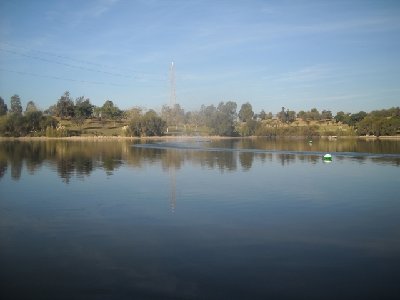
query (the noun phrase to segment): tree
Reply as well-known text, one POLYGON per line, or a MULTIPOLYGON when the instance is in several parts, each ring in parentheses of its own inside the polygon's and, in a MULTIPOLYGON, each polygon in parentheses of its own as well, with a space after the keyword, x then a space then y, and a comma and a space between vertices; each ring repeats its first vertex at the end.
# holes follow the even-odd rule
POLYGON ((302 110, 297 113, 297 117, 300 118, 304 121, 306 120, 307 116, 306 112, 302 110))
POLYGON ((6 136, 12 136, 16 137, 23 136, 26 134, 26 126, 25 118, 20 114, 16 113, 12 113, 5 118, 5 123, 3 124, 2 133, 6 136))
POLYGON ((90 102, 90 100, 91 99, 87 98, 85 100, 83 96, 79 97, 75 100, 74 114, 75 116, 76 117, 85 119, 91 117, 93 113, 93 106, 90 102))
POLYGON ((25 111, 25 113, 38 111, 38 110, 34 102, 33 101, 29 101, 27 104, 25 111))
POLYGON ((225 102, 220 102, 217 108, 217 111, 213 119, 214 126, 212 127, 215 134, 223 136, 232 136, 236 135, 235 128, 235 122, 237 115, 236 111, 237 107, 236 103, 232 101, 225 102))
POLYGON ((241 122, 246 122, 253 119, 254 113, 252 109, 252 107, 250 103, 248 102, 244 104, 243 103, 240 110, 238 116, 241 122))
POLYGON ((332 112, 328 110, 323 110, 321 113, 321 119, 324 120, 331 120, 332 118, 332 112))
POLYGON ((116 106, 114 104, 111 100, 107 100, 103 105, 101 108, 101 117, 103 117, 107 119, 111 119, 114 120, 117 118, 122 115, 122 111, 116 106))
POLYGON ((8 110, 7 105, 4 101, 3 98, 0 97, 0 116, 6 115, 8 110))
POLYGON ((315 108, 312 108, 310 112, 307 114, 309 114, 309 118, 313 120, 320 120, 321 118, 319 111, 315 108))
POLYGON ((295 121, 296 119, 296 113, 295 111, 291 111, 288 109, 286 109, 286 112, 284 107, 282 107, 282 111, 277 114, 278 119, 282 121, 280 122, 287 123, 291 123, 295 121))
POLYGON ((168 126, 173 126, 177 127, 180 124, 184 123, 185 119, 185 113, 184 111, 179 104, 175 104, 173 107, 171 107, 167 105, 163 105, 161 112, 161 116, 163 120, 165 120, 168 126))
POLYGON ((351 126, 354 126, 359 122, 364 119, 367 115, 367 113, 363 111, 361 111, 355 114, 351 114, 350 116, 350 119, 348 124, 351 126))
POLYGON ((237 134, 235 130, 235 123, 237 116, 236 110, 237 104, 232 101, 225 102, 220 102, 217 108, 213 105, 206 106, 202 105, 199 114, 198 112, 199 125, 205 126, 209 128, 211 134, 219 135, 224 136, 233 136, 237 134))
POLYGON ((172 123, 172 112, 171 108, 167 105, 163 105, 161 111, 161 116, 163 119, 167 124, 169 127, 172 123))
POLYGON ((73 117, 74 115, 74 103, 70 96, 70 94, 67 90, 60 98, 57 103, 56 106, 56 115, 62 118, 73 117))
POLYGON ((386 135, 395 135, 399 132, 400 128, 400 117, 395 116, 393 117, 381 117, 374 115, 369 115, 362 119, 357 125, 357 132, 361 135, 373 135, 377 136, 386 135))
POLYGON ((185 114, 184 110, 179 104, 175 104, 172 109, 172 115, 174 120, 175 126, 176 126, 183 123, 185 118, 185 114))
POLYGON ((129 132, 131 135, 140 137, 142 134, 142 110, 140 109, 134 110, 136 109, 132 109, 130 115, 129 132))
POLYGON ((12 96, 10 102, 10 111, 11 113, 20 114, 18 115, 22 114, 22 108, 21 101, 19 96, 15 94, 15 95, 12 96))
POLYGON ((285 107, 282 107, 281 112, 278 113, 277 116, 280 121, 284 123, 288 122, 287 121, 287 114, 285 110, 285 107))
POLYGON ((163 135, 166 127, 166 123, 160 118, 154 110, 149 110, 143 117, 143 122, 142 120, 144 130, 141 131, 147 136, 159 136, 163 135))
POLYGON ((126 117, 130 120, 140 117, 142 114, 143 109, 140 107, 133 107, 125 112, 126 117))
POLYGON ((160 117, 157 114, 154 110, 150 110, 142 116, 136 116, 132 119, 129 127, 132 134, 136 136, 162 136, 166 129, 166 122, 160 117))
POLYGON ((294 111, 287 110, 286 114, 287 122, 291 123, 295 121, 296 119, 296 112, 294 111))
POLYGON ((211 128, 215 125, 214 122, 215 116, 217 112, 217 108, 213 105, 209 105, 209 106, 202 105, 200 111, 200 124, 207 127, 211 128))
POLYGON ((101 120, 102 114, 101 107, 97 106, 94 105, 93 108, 93 115, 94 117, 99 119, 100 120, 101 120))
POLYGON ((93 111, 93 104, 92 106, 89 99, 85 100, 83 96, 76 98, 75 102, 74 111, 74 115, 72 119, 72 121, 82 129, 82 126, 85 122, 86 118, 88 118, 92 115, 93 111))
POLYGON ((30 132, 40 130, 40 126, 42 119, 43 115, 41 111, 36 111, 38 110, 34 111, 27 111, 25 114, 26 124, 27 128, 27 132, 30 132))
POLYGON ((259 119, 262 120, 266 120, 267 119, 267 115, 265 111, 264 110, 260 110, 262 111, 258 114, 259 119))
POLYGON ((258 121, 251 119, 247 121, 247 122, 239 124, 238 129, 239 134, 242 136, 251 136, 255 134, 257 127, 260 123, 258 121))
POLYGON ((44 114, 50 116, 57 116, 57 107, 56 105, 52 105, 49 107, 45 110, 44 109, 44 114))
POLYGON ((344 124, 349 124, 350 118, 350 113, 344 113, 343 111, 339 111, 334 118, 337 121, 335 122, 340 122, 344 124))

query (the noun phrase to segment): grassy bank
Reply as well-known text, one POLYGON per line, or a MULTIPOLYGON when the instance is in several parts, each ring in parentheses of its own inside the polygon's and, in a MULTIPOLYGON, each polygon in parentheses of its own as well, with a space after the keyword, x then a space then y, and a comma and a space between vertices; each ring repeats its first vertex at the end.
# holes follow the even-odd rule
MULTIPOLYGON (((46 137, 39 134, 32 133, 28 136, 16 138, 10 137, 0 139, 4 139, 11 140, 15 139, 22 140, 42 140, 55 139, 78 140, 135 140, 140 138, 131 136, 127 130, 129 124, 129 120, 109 120, 87 119, 80 123, 67 119, 61 119, 57 118, 58 124, 58 128, 62 128, 63 133, 57 132, 58 129, 52 129, 51 135, 46 131, 46 137)), ((350 126, 332 121, 303 121, 299 119, 292 123, 288 124, 283 123, 278 120, 270 120, 260 121, 252 136, 300 138, 334 137, 357 137, 356 131, 350 126)), ((210 139, 219 139, 227 137, 214 136, 210 133, 210 128, 190 125, 180 125, 176 126, 170 126, 162 138, 164 139, 180 137, 195 138, 202 137, 210 139)), ((400 136, 380 136, 379 139, 400 139, 400 136)), ((359 138, 374 139, 379 138, 374 136, 363 136, 359 138)), ((241 133, 240 126, 240 122, 235 129, 241 133)), ((152 139, 160 139, 160 137, 153 137, 152 139)), ((143 137, 143 139, 150 139, 149 137, 143 137)))

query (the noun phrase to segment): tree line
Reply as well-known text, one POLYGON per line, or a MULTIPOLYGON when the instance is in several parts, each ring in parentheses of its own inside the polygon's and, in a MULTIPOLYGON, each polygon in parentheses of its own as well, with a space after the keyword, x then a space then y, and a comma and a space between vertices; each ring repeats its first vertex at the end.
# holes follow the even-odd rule
POLYGON ((400 134, 400 108, 396 107, 369 112, 347 113, 340 110, 334 117, 331 111, 313 108, 308 111, 302 111, 297 112, 284 107, 275 114, 262 110, 256 114, 249 102, 242 104, 239 110, 236 101, 221 102, 217 105, 201 105, 200 109, 193 111, 185 111, 178 103, 172 106, 164 105, 160 112, 137 107, 126 110, 121 110, 110 100, 106 100, 102 106, 94 106, 89 99, 82 96, 73 99, 67 90, 55 104, 44 110, 39 110, 33 101, 29 101, 23 111, 20 97, 14 94, 10 99, 10 108, 0 96, 0 136, 68 136, 74 134, 80 135, 80 131, 72 132, 60 126, 60 120, 69 120, 75 124, 81 129, 87 119, 96 119, 100 121, 111 121, 125 124, 123 133, 128 136, 157 136, 176 133, 195 134, 201 132, 206 132, 210 135, 227 136, 253 136, 302 135, 307 136, 318 135, 318 123, 346 124, 355 130, 358 135, 393 135, 400 134), (302 122, 304 126, 298 126, 302 122))

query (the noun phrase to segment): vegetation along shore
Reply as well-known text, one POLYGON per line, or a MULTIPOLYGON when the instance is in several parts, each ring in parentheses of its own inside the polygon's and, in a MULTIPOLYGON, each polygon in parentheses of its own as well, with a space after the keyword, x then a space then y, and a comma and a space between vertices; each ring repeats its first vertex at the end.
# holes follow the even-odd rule
POLYGON ((281 111, 275 114, 262 110, 256 114, 250 103, 244 103, 239 110, 235 101, 221 102, 217 105, 202 105, 198 111, 185 111, 178 103, 172 106, 164 105, 159 113, 154 110, 135 107, 125 110, 121 110, 109 99, 100 107, 91 104, 90 99, 82 97, 73 99, 69 92, 65 92, 56 103, 43 111, 39 110, 33 101, 29 101, 24 111, 19 95, 15 95, 11 97, 9 106, 0 96, 0 137, 7 138, 57 138, 80 139, 129 139, 148 137, 202 136, 213 137, 238 137, 257 136, 280 137, 304 137, 308 138, 326 136, 334 137, 355 136, 367 138, 400 138, 400 107, 372 111, 368 113, 363 111, 356 113, 346 113, 340 110, 334 117, 331 111, 313 108, 307 111, 295 111, 282 107, 281 111))

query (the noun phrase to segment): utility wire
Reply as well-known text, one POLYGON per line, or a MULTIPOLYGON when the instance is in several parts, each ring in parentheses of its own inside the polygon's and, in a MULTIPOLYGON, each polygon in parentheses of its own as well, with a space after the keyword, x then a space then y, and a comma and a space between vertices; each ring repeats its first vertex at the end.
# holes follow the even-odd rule
POLYGON ((8 50, 0 47, 0 51, 6 52, 17 55, 42 61, 56 64, 66 66, 66 67, 78 69, 92 72, 101 73, 109 75, 127 78, 131 78, 134 76, 131 76, 115 73, 88 68, 69 64, 48 59, 36 56, 26 54, 18 52, 12 50, 8 50))
POLYGON ((68 81, 82 83, 92 84, 101 85, 118 86, 122 87, 128 85, 124 85, 111 83, 96 81, 90 81, 74 79, 48 75, 43 75, 35 73, 26 72, 22 71, 10 70, 2 68, 0 68, 0 71, 6 72, 10 72, 22 75, 26 75, 35 77, 48 78, 58 80, 68 81))
POLYGON ((81 63, 96 66, 109 69, 120 69, 118 68, 99 64, 83 60, 80 60, 66 56, 53 53, 41 50, 31 49, 23 46, 19 46, 12 44, 8 42, 2 42, 2 43, 12 47, 15 48, 24 49, 31 52, 36 52, 55 57, 68 60, 74 61, 78 63, 81 63))
MULTIPOLYGON (((24 49, 31 52, 35 52, 44 54, 50 56, 56 57, 61 59, 73 61, 79 63, 96 66, 101 68, 119 70, 123 70, 123 69, 116 67, 108 66, 91 62, 83 60, 80 60, 66 56, 52 53, 50 52, 39 50, 27 48, 28 47, 14 45, 8 42, 0 42, 0 44, 4 44, 14 48, 24 49)), ((129 71, 130 73, 134 73, 138 75, 147 76, 151 76, 155 75, 158 76, 158 74, 145 72, 133 71, 129 71)), ((113 74, 117 76, 126 77, 135 77, 129 75, 117 73, 108 72, 105 74, 113 74)), ((102 72, 104 71, 98 70, 95 71, 102 72)))

